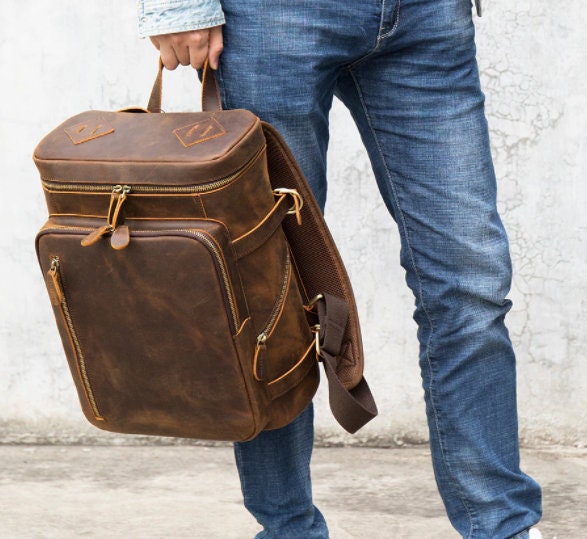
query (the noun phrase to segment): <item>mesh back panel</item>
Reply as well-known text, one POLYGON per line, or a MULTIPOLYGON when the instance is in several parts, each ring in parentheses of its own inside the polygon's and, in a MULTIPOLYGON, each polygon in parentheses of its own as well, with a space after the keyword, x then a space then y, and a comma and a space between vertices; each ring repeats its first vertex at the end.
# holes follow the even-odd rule
POLYGON ((346 300, 349 307, 349 320, 345 331, 343 348, 337 369, 337 373, 347 388, 353 387, 360 381, 363 371, 363 352, 357 310, 349 278, 320 210, 302 173, 289 150, 281 138, 271 126, 264 124, 264 130, 268 145, 267 154, 271 183, 273 188, 283 187, 297 190, 302 196, 304 203, 301 213, 303 225, 298 225, 294 218, 286 218, 283 223, 301 282, 300 289, 305 291, 308 301, 319 293, 325 292, 346 300), (308 242, 315 242, 311 248, 304 247, 308 242))

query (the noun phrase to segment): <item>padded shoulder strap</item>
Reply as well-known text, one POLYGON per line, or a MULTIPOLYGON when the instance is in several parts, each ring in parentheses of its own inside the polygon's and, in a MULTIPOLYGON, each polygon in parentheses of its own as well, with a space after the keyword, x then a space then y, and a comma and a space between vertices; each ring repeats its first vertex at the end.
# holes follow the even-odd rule
POLYGON ((294 189, 302 196, 304 203, 301 213, 302 224, 298 225, 294 219, 286 219, 283 224, 300 280, 300 284, 307 301, 320 294, 326 299, 317 304, 320 326, 321 356, 329 383, 330 404, 334 416, 343 428, 353 433, 378 414, 377 409, 368 385, 363 376, 363 349, 356 305, 349 277, 320 209, 294 157, 279 133, 270 124, 262 123, 267 143, 268 168, 272 187, 294 189))

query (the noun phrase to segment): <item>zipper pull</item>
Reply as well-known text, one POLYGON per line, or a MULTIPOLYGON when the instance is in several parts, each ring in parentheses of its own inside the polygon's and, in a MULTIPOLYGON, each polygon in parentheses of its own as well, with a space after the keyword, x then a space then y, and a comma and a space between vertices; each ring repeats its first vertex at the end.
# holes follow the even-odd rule
POLYGON ((122 185, 115 185, 112 190, 111 195, 109 206, 107 214, 107 222, 111 224, 111 219, 114 207, 115 207, 115 201, 117 201, 118 197, 118 196, 122 191, 123 188, 122 185))
POLYGON ((118 200, 116 201, 116 205, 110 221, 110 225, 112 228, 112 236, 110 239, 110 246, 118 251, 126 248, 130 242, 130 231, 127 225, 117 226, 121 208, 130 193, 130 185, 118 185, 119 189, 118 200))
POLYGON ((114 187, 111 199, 110 204, 108 215, 108 221, 113 231, 116 230, 120 211, 124 202, 127 198, 131 190, 131 187, 127 185, 122 186, 118 185, 114 187), (116 199, 116 205, 113 204, 115 197, 116 199), (113 206, 114 206, 114 210, 112 211, 113 206))
POLYGON ((111 218, 109 210, 109 221, 112 232, 111 241, 111 247, 116 250, 121 250, 127 247, 130 242, 130 232, 129 227, 125 225, 118 227, 117 225, 120 212, 123 204, 131 190, 131 186, 125 185, 123 186, 116 186, 118 188, 118 197, 111 218))
POLYGON ((81 244, 84 248, 85 247, 92 245, 98 241, 101 237, 111 231, 112 229, 110 225, 105 225, 94 230, 82 239, 81 244))
POLYGON ((124 249, 129 245, 130 241, 130 231, 128 225, 122 225, 114 230, 111 237, 111 247, 116 250, 120 250, 124 249))
POLYGON ((258 335, 256 345, 254 356, 253 367, 253 373, 255 380, 259 381, 263 381, 265 376, 264 367, 265 367, 264 354, 266 347, 267 336, 265 332, 258 335))
POLYGON ((51 259, 50 267, 46 275, 46 281, 50 299, 52 304, 59 307, 63 301, 64 296, 59 277, 59 267, 60 263, 59 258, 56 256, 51 259))
MULTIPOLYGON (((119 215, 123 204, 131 190, 131 187, 127 185, 115 185, 112 191, 107 216, 107 224, 100 227, 92 231, 81 241, 81 246, 86 247, 92 245, 108 233, 116 231, 119 215)), ((114 249, 122 249, 127 246, 130 239, 130 235, 128 235, 128 240, 125 245, 124 240, 120 239, 114 242, 118 247, 111 243, 114 249)))

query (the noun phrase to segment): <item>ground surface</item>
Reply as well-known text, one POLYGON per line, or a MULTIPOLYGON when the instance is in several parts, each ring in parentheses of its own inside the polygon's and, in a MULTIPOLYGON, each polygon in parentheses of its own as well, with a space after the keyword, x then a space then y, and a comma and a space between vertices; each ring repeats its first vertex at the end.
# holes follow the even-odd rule
MULTIPOLYGON (((251 539, 259 528, 242 506, 240 490, 230 448, 178 447, 23 446, 0 446, 0 539, 41 538, 162 538, 251 539)), ((448 523, 435 488, 428 452, 423 449, 318 448, 315 452, 313 472, 315 500, 329 521, 332 539, 402 539, 453 539, 458 537, 448 523)), ((541 526, 545 539, 577 539, 587 537, 587 452, 576 450, 537 450, 523 453, 523 468, 543 484, 545 516, 541 526)))

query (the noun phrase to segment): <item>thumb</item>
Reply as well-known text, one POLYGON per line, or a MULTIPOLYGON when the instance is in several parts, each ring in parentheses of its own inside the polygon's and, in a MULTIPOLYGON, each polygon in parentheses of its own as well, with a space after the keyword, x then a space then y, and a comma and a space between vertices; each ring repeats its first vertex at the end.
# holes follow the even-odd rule
POLYGON ((208 50, 208 55, 209 63, 210 67, 214 70, 218 69, 219 62, 219 58, 222 52, 223 48, 223 39, 222 26, 217 26, 210 29, 209 35, 208 50))

